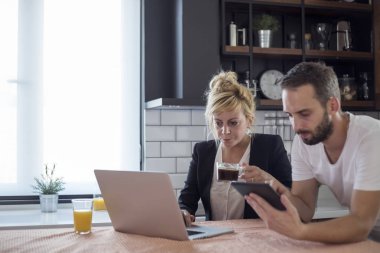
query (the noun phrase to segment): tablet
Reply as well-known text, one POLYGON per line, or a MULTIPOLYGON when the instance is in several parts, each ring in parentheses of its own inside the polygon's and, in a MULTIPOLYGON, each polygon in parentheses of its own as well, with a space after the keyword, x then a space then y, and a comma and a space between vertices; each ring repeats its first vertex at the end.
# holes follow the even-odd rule
POLYGON ((238 192, 244 196, 249 194, 250 193, 254 193, 260 196, 273 206, 275 208, 279 210, 286 210, 286 209, 281 202, 280 197, 273 189, 269 184, 265 183, 256 183, 242 182, 234 181, 230 183, 238 192))

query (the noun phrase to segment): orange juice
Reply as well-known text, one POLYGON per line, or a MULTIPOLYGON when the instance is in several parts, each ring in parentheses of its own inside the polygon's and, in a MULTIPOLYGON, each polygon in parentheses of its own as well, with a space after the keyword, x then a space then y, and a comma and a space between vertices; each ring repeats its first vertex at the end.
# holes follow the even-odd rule
POLYGON ((75 232, 81 234, 83 234, 91 232, 92 216, 92 210, 74 210, 74 224, 75 232))
POLYGON ((95 211, 102 210, 106 210, 106 206, 103 198, 101 197, 96 197, 98 198, 94 198, 93 202, 93 206, 95 211))

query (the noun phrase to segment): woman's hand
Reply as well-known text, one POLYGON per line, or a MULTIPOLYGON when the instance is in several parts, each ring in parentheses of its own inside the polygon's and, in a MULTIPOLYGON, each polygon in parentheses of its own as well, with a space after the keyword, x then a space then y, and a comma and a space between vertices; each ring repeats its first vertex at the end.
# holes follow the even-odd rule
POLYGON ((195 216, 190 214, 187 210, 182 209, 181 211, 184 221, 186 227, 191 227, 192 222, 196 221, 195 220, 195 216))
POLYGON ((243 173, 241 174, 240 179, 243 179, 247 181, 245 182, 254 182, 267 183, 280 195, 285 194, 289 199, 291 196, 290 190, 270 174, 264 171, 258 167, 256 166, 250 166, 245 163, 242 164, 243 169, 243 173))
POLYGON ((247 182, 255 182, 268 183, 273 180, 274 182, 275 178, 272 175, 264 171, 258 167, 256 166, 249 166, 248 164, 244 163, 243 162, 242 167, 243 173, 241 174, 240 179, 243 179, 247 182))

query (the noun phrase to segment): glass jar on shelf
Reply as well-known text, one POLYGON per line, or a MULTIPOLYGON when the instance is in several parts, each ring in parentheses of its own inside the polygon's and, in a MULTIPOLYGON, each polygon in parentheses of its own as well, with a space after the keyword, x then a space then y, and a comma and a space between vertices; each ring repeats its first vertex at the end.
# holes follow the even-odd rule
POLYGON ((346 101, 355 100, 357 99, 357 86, 355 82, 355 78, 351 77, 347 74, 344 74, 342 78, 338 78, 340 88, 341 96, 342 100, 346 101))

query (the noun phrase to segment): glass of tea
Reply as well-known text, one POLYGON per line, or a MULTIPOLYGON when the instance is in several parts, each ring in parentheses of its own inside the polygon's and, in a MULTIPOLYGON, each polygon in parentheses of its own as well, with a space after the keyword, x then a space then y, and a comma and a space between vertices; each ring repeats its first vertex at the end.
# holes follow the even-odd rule
POLYGON ((238 164, 233 163, 217 162, 217 181, 238 181, 238 179, 242 172, 242 167, 238 164))

